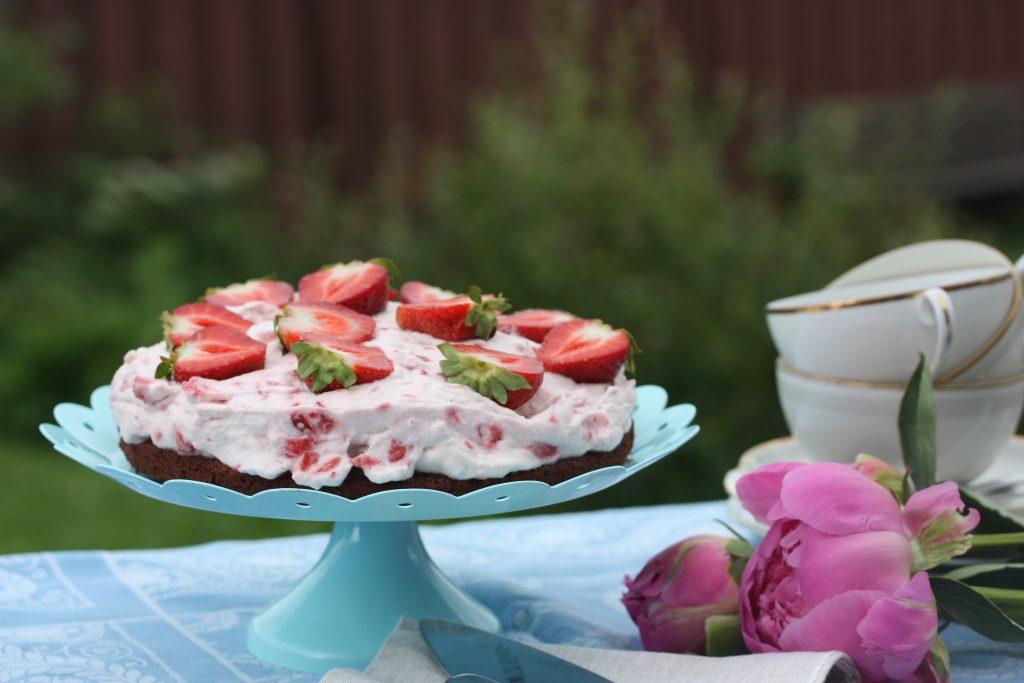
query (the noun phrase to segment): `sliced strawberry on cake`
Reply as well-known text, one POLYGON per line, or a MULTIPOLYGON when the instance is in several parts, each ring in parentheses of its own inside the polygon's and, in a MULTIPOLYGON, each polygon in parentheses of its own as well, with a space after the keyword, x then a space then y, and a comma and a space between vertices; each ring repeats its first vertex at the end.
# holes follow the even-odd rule
POLYGON ((455 298, 458 294, 420 281, 407 281, 401 287, 399 291, 399 300, 403 303, 422 303, 438 301, 455 298))
POLYGON ((255 301, 262 301, 281 308, 292 299, 294 289, 289 283, 271 279, 252 279, 245 282, 232 284, 221 288, 209 288, 203 300, 207 303, 219 306, 236 306, 255 301))
POLYGON ((374 259, 370 261, 354 261, 329 265, 313 273, 308 274, 299 281, 299 296, 303 302, 324 302, 343 305, 359 312, 372 315, 378 313, 384 309, 389 298, 389 274, 396 271, 392 262, 386 259, 374 259))
POLYGON ((249 337, 243 331, 230 327, 214 326, 204 328, 189 337, 167 357, 161 359, 155 373, 155 378, 172 378, 181 383, 194 377, 221 380, 262 369, 265 363, 266 345, 249 337))
POLYGON ((540 343, 550 331, 559 325, 578 319, 573 315, 564 311, 544 309, 525 309, 512 313, 499 316, 499 329, 504 332, 514 333, 540 343))
POLYGON ((497 328, 497 314, 510 306, 502 296, 482 295, 479 287, 470 287, 469 294, 450 299, 399 305, 396 315, 397 323, 403 330, 421 332, 448 341, 460 341, 472 338, 490 339, 497 328))
POLYGON ((308 334, 324 334, 346 343, 359 343, 374 337, 376 324, 372 317, 343 306, 324 302, 294 302, 284 308, 281 315, 275 319, 275 327, 279 338, 285 350, 291 350, 293 344, 308 334))
POLYGON ((348 388, 357 384, 365 384, 385 378, 393 372, 394 366, 388 357, 377 347, 346 343, 322 334, 309 334, 292 346, 292 351, 299 358, 297 373, 314 393, 348 388))
POLYGON ((538 359, 490 350, 478 345, 445 343, 438 346, 445 358, 440 363, 442 372, 449 382, 462 384, 506 407, 514 410, 533 397, 543 381, 544 367, 538 359))
POLYGON ((633 360, 634 346, 630 333, 622 329, 615 329, 599 320, 575 320, 558 325, 546 335, 538 352, 538 356, 547 371, 564 375, 579 382, 612 382, 624 364, 629 372, 634 372, 633 360))
POLYGON ((165 311, 161 317, 163 325, 165 338, 172 347, 176 347, 194 334, 205 328, 219 326, 234 328, 244 333, 253 323, 221 306, 203 302, 180 305, 169 313, 165 311))

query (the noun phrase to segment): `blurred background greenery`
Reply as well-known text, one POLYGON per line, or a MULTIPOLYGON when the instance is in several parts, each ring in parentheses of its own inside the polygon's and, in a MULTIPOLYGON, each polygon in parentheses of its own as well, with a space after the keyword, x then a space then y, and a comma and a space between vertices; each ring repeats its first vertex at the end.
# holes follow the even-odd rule
MULTIPOLYGON (((291 282, 322 263, 387 254, 407 276, 458 290, 477 282, 521 306, 556 307, 630 328, 643 346, 638 380, 665 385, 673 401, 697 404, 701 436, 669 460, 577 506, 636 505, 720 498, 722 476, 745 448, 785 433, 772 379, 773 351, 762 314, 765 301, 820 286, 843 270, 893 246, 937 236, 971 236, 1002 246, 1015 255, 1022 247, 1002 213, 973 211, 934 199, 908 172, 934 151, 942 138, 893 134, 864 154, 862 110, 847 102, 821 104, 793 118, 768 93, 725 78, 709 91, 694 80, 678 48, 645 40, 642 20, 618 31, 612 40, 595 42, 588 22, 578 16, 547 27, 528 78, 501 71, 500 86, 481 93, 471 105, 467 133, 457 144, 424 148, 406 132, 395 130, 374 180, 356 189, 338 189, 339 148, 315 142, 281 155, 253 146, 220 146, 166 116, 158 82, 127 97, 101 99, 84 112, 88 122, 75 145, 43 166, 7 158, 0 169, 0 273, 0 447, 5 469, 0 500, 0 552, 79 547, 137 547, 192 543, 217 538, 312 532, 317 526, 200 513, 151 501, 88 472, 52 451, 36 430, 59 401, 85 402, 92 387, 108 382, 125 350, 159 339, 158 313, 200 295, 206 288, 272 272, 291 282)), ((0 24, 0 117, 12 129, 73 96, 78 85, 48 43, 0 24)), ((950 99, 936 96, 937 120, 950 99)))

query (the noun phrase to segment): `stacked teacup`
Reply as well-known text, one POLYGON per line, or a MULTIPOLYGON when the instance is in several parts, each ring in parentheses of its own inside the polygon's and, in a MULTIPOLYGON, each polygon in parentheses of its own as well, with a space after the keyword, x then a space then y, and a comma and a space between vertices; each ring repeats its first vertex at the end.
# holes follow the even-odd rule
POLYGON ((776 369, 778 391, 786 421, 801 447, 818 460, 850 461, 859 453, 870 453, 897 464, 901 455, 896 416, 904 388, 922 353, 934 378, 937 419, 938 477, 967 483, 988 467, 1014 434, 1024 403, 1024 310, 1021 281, 1024 257, 1015 266, 1001 252, 979 243, 961 240, 938 240, 911 245, 878 256, 845 273, 823 289, 771 302, 767 307, 768 324, 779 353, 776 369))

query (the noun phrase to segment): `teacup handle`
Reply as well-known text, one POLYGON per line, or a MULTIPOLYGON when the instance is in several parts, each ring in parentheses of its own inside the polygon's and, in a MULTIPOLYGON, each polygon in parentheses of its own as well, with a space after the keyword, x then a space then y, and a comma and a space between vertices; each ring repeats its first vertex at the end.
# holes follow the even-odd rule
POLYGON ((937 287, 933 287, 924 291, 920 297, 921 305, 920 313, 924 319, 934 321, 936 334, 934 351, 931 356, 930 370, 934 378, 941 364, 944 354, 952 344, 955 326, 955 318, 952 300, 944 289, 937 287))

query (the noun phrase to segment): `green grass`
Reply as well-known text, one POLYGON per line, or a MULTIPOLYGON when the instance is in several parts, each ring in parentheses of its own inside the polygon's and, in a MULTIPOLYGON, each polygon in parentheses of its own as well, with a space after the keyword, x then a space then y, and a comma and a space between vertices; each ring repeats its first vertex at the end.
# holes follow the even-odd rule
POLYGON ((140 548, 198 544, 216 540, 304 534, 327 530, 328 524, 259 519, 204 512, 149 499, 88 470, 53 450, 40 436, 38 440, 7 442, 3 458, 5 468, 4 485, 0 492, 0 554, 43 550, 140 548))

